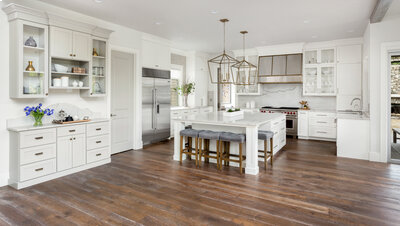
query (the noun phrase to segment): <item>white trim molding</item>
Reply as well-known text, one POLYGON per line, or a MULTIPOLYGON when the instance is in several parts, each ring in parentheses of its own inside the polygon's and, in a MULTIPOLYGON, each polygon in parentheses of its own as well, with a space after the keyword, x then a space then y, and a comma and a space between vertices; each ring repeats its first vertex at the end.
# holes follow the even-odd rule
POLYGON ((6 186, 10 183, 8 183, 9 178, 9 174, 7 173, 0 173, 0 187, 6 186))
POLYGON ((390 95, 390 60, 391 54, 396 52, 400 52, 400 42, 387 42, 381 44, 380 69, 380 131, 379 135, 380 147, 378 152, 371 150, 370 155, 370 160, 373 161, 386 162, 389 160, 390 142, 391 137, 390 134, 390 116, 389 118, 391 104, 390 95))

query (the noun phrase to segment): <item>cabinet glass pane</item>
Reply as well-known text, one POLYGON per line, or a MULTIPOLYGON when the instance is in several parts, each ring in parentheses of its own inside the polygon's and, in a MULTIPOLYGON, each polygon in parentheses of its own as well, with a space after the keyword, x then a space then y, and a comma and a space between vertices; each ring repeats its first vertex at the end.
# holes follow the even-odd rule
POLYGON ((317 50, 314 50, 310 51, 305 51, 304 56, 304 60, 305 64, 317 64, 318 58, 317 59, 318 55, 318 54, 317 50))
POLYGON ((326 50, 321 50, 321 63, 334 63, 335 59, 334 58, 335 54, 334 49, 324 49, 326 50))
POLYGON ((273 56, 273 70, 272 75, 286 75, 286 64, 287 56, 273 56))
POLYGON ((321 67, 321 93, 326 94, 330 94, 335 93, 335 88, 334 90, 335 84, 335 78, 334 71, 334 67, 321 67))
POLYGON ((318 92, 318 77, 317 73, 318 71, 317 67, 312 67, 314 68, 306 68, 304 69, 305 71, 303 79, 304 80, 303 82, 304 92, 307 94, 313 94, 317 92, 318 92))
POLYGON ((295 55, 288 55, 287 58, 287 74, 290 75, 300 75, 302 72, 302 56, 301 54, 297 54, 295 55))
POLYGON ((260 57, 259 60, 259 75, 262 76, 268 76, 272 74, 272 57, 260 57))
POLYGON ((24 72, 23 81, 23 94, 26 95, 38 95, 43 94, 44 90, 44 73, 34 72, 24 72))

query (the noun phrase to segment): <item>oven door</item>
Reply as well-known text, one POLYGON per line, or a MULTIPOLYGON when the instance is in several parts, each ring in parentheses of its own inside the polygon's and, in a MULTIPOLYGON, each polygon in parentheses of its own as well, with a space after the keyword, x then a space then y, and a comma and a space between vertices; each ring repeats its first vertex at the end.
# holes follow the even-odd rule
POLYGON ((287 116, 286 119, 286 134, 288 135, 297 136, 297 118, 289 116, 287 116))

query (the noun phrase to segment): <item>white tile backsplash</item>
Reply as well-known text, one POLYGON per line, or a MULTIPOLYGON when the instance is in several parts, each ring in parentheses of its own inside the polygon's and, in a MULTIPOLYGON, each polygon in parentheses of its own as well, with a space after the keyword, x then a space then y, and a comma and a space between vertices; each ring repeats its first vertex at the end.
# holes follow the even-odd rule
POLYGON ((308 101, 310 108, 313 109, 336 110, 336 97, 306 97, 302 95, 302 84, 262 84, 262 95, 258 96, 238 96, 238 105, 243 108, 246 106, 246 102, 254 100, 257 107, 268 106, 275 106, 279 107, 283 106, 288 107, 300 107, 299 101, 304 100, 308 101))

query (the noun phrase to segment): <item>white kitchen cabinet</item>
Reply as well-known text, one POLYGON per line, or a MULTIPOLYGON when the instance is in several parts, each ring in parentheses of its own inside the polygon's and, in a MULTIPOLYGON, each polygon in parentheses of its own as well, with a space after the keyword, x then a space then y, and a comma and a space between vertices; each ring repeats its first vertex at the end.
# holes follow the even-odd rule
POLYGON ((308 137, 308 111, 300 111, 302 110, 298 111, 298 137, 308 137))
POLYGON ((338 73, 338 95, 344 95, 361 96, 361 80, 362 68, 361 64, 357 63, 355 64, 339 64, 337 65, 338 73))
POLYGON ((339 116, 338 120, 337 131, 338 129, 337 138, 337 156, 340 157, 352 158, 365 160, 369 160, 370 134, 370 121, 367 119, 356 119, 340 118, 339 116))
POLYGON ((178 118, 182 116, 185 116, 193 114, 204 113, 208 113, 213 112, 213 107, 211 106, 208 106, 204 107, 196 107, 192 108, 176 109, 171 110, 170 118, 171 116, 170 123, 170 137, 174 137, 174 120, 172 119, 178 118))
POLYGON ((91 48, 91 37, 90 35, 62 28, 51 26, 50 29, 50 53, 51 57, 65 59, 70 59, 84 61, 90 61, 91 56, 90 52, 91 48))
POLYGON ((74 125, 54 125, 54 128, 42 129, 35 127, 22 127, 8 128, 10 131, 10 185, 15 188, 19 189, 63 176, 111 162, 110 151, 109 122, 106 120, 101 120, 97 122, 92 122, 74 125))
POLYGON ((346 63, 353 64, 362 63, 362 45, 349 45, 345 46, 341 46, 337 47, 337 62, 338 64, 342 64, 346 63))
POLYGON ((158 69, 163 70, 171 70, 171 51, 169 46, 155 41, 149 40, 144 40, 146 39, 142 40, 142 66, 146 68, 158 69))
POLYGON ((303 64, 303 96, 336 96, 336 61, 335 63, 336 55, 336 48, 322 48, 320 49, 312 49, 304 51, 303 64))

